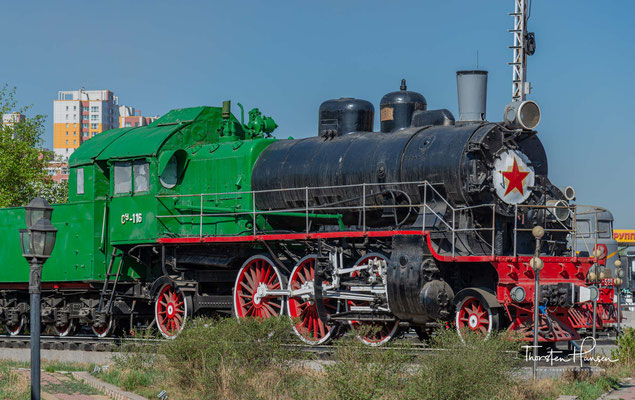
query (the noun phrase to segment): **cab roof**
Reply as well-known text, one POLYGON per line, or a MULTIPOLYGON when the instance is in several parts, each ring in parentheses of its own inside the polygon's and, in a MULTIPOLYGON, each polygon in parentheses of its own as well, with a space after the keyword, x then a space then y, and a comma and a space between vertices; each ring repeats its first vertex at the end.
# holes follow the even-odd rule
POLYGON ((220 114, 220 108, 214 107, 202 106, 172 110, 152 123, 146 126, 128 128, 112 129, 99 134, 83 143, 79 148, 74 151, 69 160, 69 167, 92 164, 96 161, 115 159, 121 159, 150 156, 156 156, 167 139, 182 128, 195 122, 211 120, 217 118, 220 114))

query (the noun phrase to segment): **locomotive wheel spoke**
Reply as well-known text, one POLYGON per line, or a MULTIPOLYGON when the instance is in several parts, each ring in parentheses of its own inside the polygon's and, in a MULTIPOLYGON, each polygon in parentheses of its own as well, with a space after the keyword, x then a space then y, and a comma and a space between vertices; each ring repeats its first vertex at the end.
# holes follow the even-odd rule
POLYGON ((160 289, 155 306, 155 314, 157 327, 163 336, 170 339, 175 338, 181 331, 184 327, 187 319, 187 300, 181 290, 169 284, 166 284, 160 289))
MULTIPOLYGON (((289 316, 294 320, 294 324, 293 328, 297 336, 306 343, 314 345, 327 342, 330 338, 333 332, 333 328, 325 323, 318 317, 317 309, 311 292, 310 296, 297 296, 288 298, 288 308, 289 316)), ((315 274, 315 265, 316 255, 311 255, 305 257, 299 261, 292 271, 289 281, 289 287, 294 290, 307 289, 311 289, 315 274)), ((337 300, 324 298, 323 303, 327 310, 337 310, 337 300)))
POLYGON ((267 318, 279 315, 282 308, 281 299, 276 296, 266 296, 260 297, 259 293, 259 287, 265 286, 270 290, 275 290, 281 288, 280 274, 271 262, 265 256, 254 256, 246 261, 239 271, 234 288, 234 313, 239 318, 250 317, 267 318))
POLYGON ((466 331, 468 330, 483 335, 485 339, 487 339, 494 327, 493 328, 492 310, 478 298, 472 296, 468 296, 461 301, 458 306, 455 319, 457 332, 462 337, 462 331, 466 331))

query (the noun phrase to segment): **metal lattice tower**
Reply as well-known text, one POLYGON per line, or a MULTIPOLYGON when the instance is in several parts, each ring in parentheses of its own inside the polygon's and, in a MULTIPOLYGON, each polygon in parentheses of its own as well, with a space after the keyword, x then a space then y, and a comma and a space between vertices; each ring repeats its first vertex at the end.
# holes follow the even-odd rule
POLYGON ((515 6, 514 12, 509 14, 514 17, 514 28, 510 30, 514 37, 513 46, 509 47, 513 49, 513 60, 510 64, 513 69, 513 86, 512 97, 513 101, 524 101, 527 95, 530 91, 530 83, 526 82, 527 62, 527 38, 528 0, 514 0, 515 6))

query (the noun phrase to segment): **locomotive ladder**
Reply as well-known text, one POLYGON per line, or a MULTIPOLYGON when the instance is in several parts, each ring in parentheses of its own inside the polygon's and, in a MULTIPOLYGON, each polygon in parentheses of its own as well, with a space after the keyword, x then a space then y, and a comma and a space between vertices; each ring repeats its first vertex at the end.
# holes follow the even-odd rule
POLYGON ((110 278, 114 276, 115 278, 113 282, 112 290, 110 290, 110 296, 106 306, 105 314, 110 314, 119 278, 120 278, 123 262, 123 256, 121 256, 116 273, 112 273, 114 262, 116 255, 117 249, 113 247, 113 251, 110 258, 108 269, 104 277, 104 284, 101 291, 100 296, 98 308, 97 313, 101 312, 104 306, 103 302, 105 298, 109 293, 109 288, 110 278))

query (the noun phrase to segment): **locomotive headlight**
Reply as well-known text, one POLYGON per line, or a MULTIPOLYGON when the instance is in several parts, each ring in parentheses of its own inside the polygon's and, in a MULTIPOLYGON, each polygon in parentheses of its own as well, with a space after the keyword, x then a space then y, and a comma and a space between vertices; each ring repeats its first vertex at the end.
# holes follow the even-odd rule
POLYGON ((568 203, 563 200, 548 200, 545 204, 549 207, 548 210, 549 211, 547 217, 552 220, 554 219, 560 222, 562 222, 568 219, 570 215, 570 211, 568 205, 568 203))
POLYGON ((575 189, 571 186, 566 186, 562 191, 565 197, 568 201, 572 201, 575 200, 575 189))
POLYGON ((510 290, 510 296, 512 300, 516 302, 520 302, 524 301, 526 296, 526 292, 525 289, 519 286, 516 286, 510 290))
POLYGON ((532 130, 539 124, 541 117, 541 112, 539 106, 534 102, 530 100, 520 102, 516 101, 509 104, 507 106, 504 113, 504 122, 507 127, 513 129, 519 129, 532 130))
POLYGON ((599 290, 596 286, 592 286, 589 288, 590 292, 590 300, 593 301, 597 301, 599 298, 599 290))

